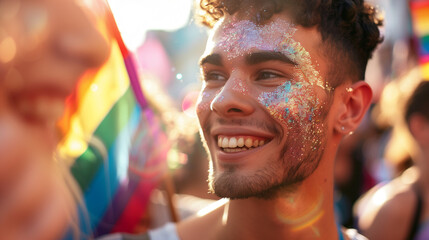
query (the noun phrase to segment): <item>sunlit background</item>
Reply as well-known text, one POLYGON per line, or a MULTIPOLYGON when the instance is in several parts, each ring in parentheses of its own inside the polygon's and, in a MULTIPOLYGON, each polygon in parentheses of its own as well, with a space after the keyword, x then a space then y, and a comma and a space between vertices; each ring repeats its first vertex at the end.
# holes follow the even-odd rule
MULTIPOLYGON (((191 93, 193 89, 199 89, 199 82, 198 59, 204 48, 206 41, 206 29, 196 25, 192 18, 194 14, 192 10, 194 2, 191 0, 159 0, 155 1, 141 0, 108 0, 125 43, 130 50, 136 54, 138 64, 145 74, 149 74, 151 78, 155 78, 162 88, 164 88, 174 100, 190 99, 184 96, 189 93, 192 98, 195 94, 191 93)), ((177 106, 183 105, 187 106, 190 104, 184 103, 177 106)))

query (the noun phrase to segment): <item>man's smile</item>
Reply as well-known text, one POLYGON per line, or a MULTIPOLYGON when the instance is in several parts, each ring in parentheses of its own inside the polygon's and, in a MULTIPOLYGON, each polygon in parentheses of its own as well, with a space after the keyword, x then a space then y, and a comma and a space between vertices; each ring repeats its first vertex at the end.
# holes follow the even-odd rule
POLYGON ((245 151, 263 146, 271 140, 270 138, 266 138, 251 136, 240 135, 234 136, 230 136, 220 135, 218 136, 217 137, 218 147, 222 149, 225 152, 231 153, 245 151))

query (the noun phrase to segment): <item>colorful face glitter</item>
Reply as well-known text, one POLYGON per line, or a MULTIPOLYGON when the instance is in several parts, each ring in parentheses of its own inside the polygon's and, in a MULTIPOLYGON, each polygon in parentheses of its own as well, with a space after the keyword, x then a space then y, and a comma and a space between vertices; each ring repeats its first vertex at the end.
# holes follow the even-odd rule
MULTIPOLYGON (((244 20, 242 21, 234 22, 224 26, 220 30, 222 35, 217 41, 217 47, 218 47, 228 53, 227 58, 232 59, 247 53, 253 49, 257 49, 262 51, 266 50, 267 51, 273 50, 274 46, 279 44, 284 37, 278 33, 278 24, 271 24, 262 26, 258 26, 248 20, 244 20), (272 39, 268 43, 265 39, 272 39)), ((281 25, 282 29, 286 28, 287 35, 292 35, 296 30, 293 25, 285 21, 281 25)))
MULTIPOLYGON (((293 74, 293 78, 284 82, 283 84, 272 91, 267 91, 261 92, 257 98, 260 103, 265 107, 272 116, 288 129, 291 134, 296 133, 299 137, 301 146, 290 150, 296 158, 303 161, 304 151, 314 149, 320 148, 320 135, 325 127, 321 118, 324 114, 323 103, 318 99, 316 91, 313 86, 317 86, 328 92, 334 90, 323 79, 313 63, 310 55, 300 43, 294 40, 294 36, 297 30, 296 26, 285 20, 281 19, 265 25, 258 25, 248 20, 235 21, 219 26, 218 32, 221 34, 212 38, 217 41, 214 45, 217 51, 222 51, 226 56, 227 60, 234 61, 240 57, 245 57, 254 52, 268 51, 281 53, 289 59, 295 64, 295 70, 293 74)), ((227 81, 234 81, 233 90, 243 92, 242 87, 245 82, 241 79, 232 78, 227 81)), ((244 91, 249 92, 248 88, 244 91)))
POLYGON ((274 51, 282 53, 289 58, 292 62, 296 63, 298 68, 303 72, 310 84, 318 86, 329 91, 333 90, 326 81, 324 82, 311 59, 310 55, 301 44, 292 38, 297 30, 295 25, 285 20, 281 20, 265 25, 260 26, 248 20, 233 22, 218 28, 221 34, 214 44, 213 35, 208 43, 207 51, 215 47, 227 53, 227 59, 230 60, 250 53, 255 50, 262 51, 274 51), (270 39, 270 41, 265 40, 270 39))
POLYGON ((318 149, 321 145, 321 135, 324 129, 323 118, 324 104, 321 103, 314 89, 313 85, 305 82, 298 82, 294 83, 288 81, 271 92, 263 92, 259 95, 258 100, 268 111, 271 115, 287 128, 290 135, 296 134, 296 144, 300 145, 300 148, 296 147, 288 149, 289 151, 296 160, 303 161, 304 152, 318 149))
MULTIPOLYGON (((244 95, 248 93, 249 91, 246 81, 245 82, 242 78, 238 78, 233 81, 233 85, 232 90, 238 93, 238 94, 242 94, 244 95)), ((234 75, 235 70, 233 70, 231 75, 234 75)))
POLYGON ((210 178, 216 192, 225 197, 251 197, 256 192, 260 191, 269 194, 270 187, 287 186, 303 180, 312 174, 317 167, 325 148, 326 140, 326 126, 325 122, 328 106, 329 93, 332 89, 323 80, 316 64, 321 55, 315 55, 314 62, 304 46, 308 46, 311 51, 318 51, 312 47, 319 43, 319 39, 306 38, 309 31, 296 27, 285 19, 277 17, 265 25, 258 25, 248 20, 226 19, 214 29, 205 53, 201 61, 204 84, 198 108, 198 114, 203 133, 213 162, 213 166, 210 178), (253 151, 246 155, 250 147, 238 149, 241 153, 235 155, 218 145, 219 135, 231 136, 232 139, 241 135, 264 139, 269 143, 261 145, 259 151, 253 151), (207 108, 209 101, 211 109, 207 108))
POLYGON ((313 122, 315 112, 321 105, 312 88, 312 85, 305 82, 297 82, 293 83, 287 80, 284 84, 278 87, 272 92, 263 92, 259 95, 258 99, 261 104, 267 108, 271 115, 285 125, 292 123, 300 123, 313 122))
POLYGON ((306 78, 306 79, 310 80, 310 84, 316 85, 320 87, 329 91, 332 91, 333 89, 328 83, 323 81, 321 77, 319 72, 317 71, 312 63, 310 55, 301 45, 300 43, 296 42, 290 37, 286 35, 284 40, 280 44, 280 51, 287 56, 299 66, 306 78))

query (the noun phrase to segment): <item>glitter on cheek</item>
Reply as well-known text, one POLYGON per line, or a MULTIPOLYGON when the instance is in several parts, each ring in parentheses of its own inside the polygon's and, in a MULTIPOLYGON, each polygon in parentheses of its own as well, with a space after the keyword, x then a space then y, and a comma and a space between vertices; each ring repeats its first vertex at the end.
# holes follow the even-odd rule
POLYGON ((304 88, 302 83, 296 83, 292 84, 289 80, 272 92, 265 92, 261 93, 258 99, 260 103, 264 106, 272 116, 278 120, 283 124, 286 124, 294 122, 303 122, 311 113, 311 109, 315 109, 314 108, 315 101, 311 101, 313 95, 311 90, 311 86, 307 84, 304 88))

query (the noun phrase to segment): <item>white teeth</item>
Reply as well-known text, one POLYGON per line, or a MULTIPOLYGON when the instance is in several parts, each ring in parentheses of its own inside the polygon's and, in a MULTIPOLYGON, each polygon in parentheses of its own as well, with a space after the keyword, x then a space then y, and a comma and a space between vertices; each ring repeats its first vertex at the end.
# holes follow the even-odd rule
POLYGON ((253 146, 253 143, 251 139, 249 138, 247 138, 244 144, 245 144, 245 146, 249 148, 253 146))
POLYGON ((240 137, 237 142, 237 146, 239 147, 243 147, 244 145, 244 139, 241 137, 240 137))
POLYGON ((263 140, 254 139, 250 138, 240 137, 237 140, 237 137, 230 137, 232 138, 218 136, 218 147, 223 148, 224 151, 229 152, 237 152, 247 150, 261 146, 265 145, 265 141, 263 140))
POLYGON ((227 148, 229 146, 229 142, 227 138, 224 138, 222 142, 222 148, 227 148))
POLYGON ((231 138, 229 141, 229 146, 228 144, 229 148, 236 148, 237 146, 237 141, 235 137, 231 138))

